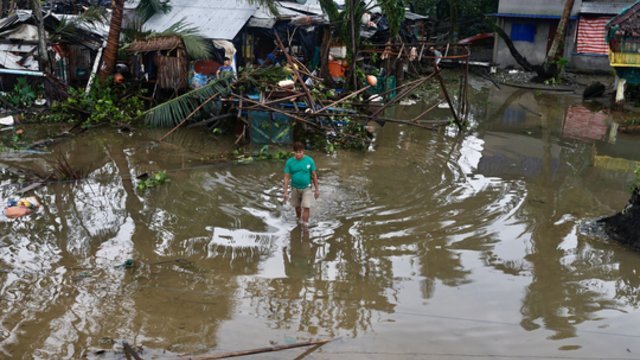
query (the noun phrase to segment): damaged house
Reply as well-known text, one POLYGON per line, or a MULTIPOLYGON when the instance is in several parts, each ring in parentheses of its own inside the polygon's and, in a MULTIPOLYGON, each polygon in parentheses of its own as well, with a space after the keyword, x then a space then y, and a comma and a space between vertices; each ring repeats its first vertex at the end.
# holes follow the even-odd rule
MULTIPOLYGON (((53 76, 62 83, 68 85, 84 85, 89 78, 93 65, 108 31, 107 26, 79 23, 75 24, 80 31, 59 32, 62 24, 72 22, 75 16, 71 15, 45 14, 43 20, 49 43, 49 53, 52 64, 53 76)), ((16 13, 0 20, 0 74, 2 79, 1 90, 5 91, 11 88, 16 76, 33 76, 40 77, 44 75, 40 70, 37 59, 37 47, 38 41, 37 22, 31 11, 19 9, 16 13)))
POLYGON ((132 69, 135 74, 143 73, 150 80, 156 80, 158 76, 162 77, 162 88, 175 89, 174 84, 184 88, 190 85, 193 74, 200 74, 209 77, 214 76, 226 57, 231 59, 231 66, 235 69, 250 63, 257 64, 267 61, 277 61, 271 55, 276 48, 274 40, 276 31, 290 48, 291 52, 304 58, 306 62, 320 59, 319 53, 321 36, 317 26, 326 22, 318 1, 309 1, 305 4, 282 1, 277 3, 277 15, 272 14, 268 9, 243 1, 230 3, 223 0, 171 0, 171 9, 168 13, 155 15, 143 24, 143 31, 162 32, 179 22, 198 30, 199 35, 209 40, 214 50, 211 59, 188 61, 170 61, 162 57, 186 57, 185 53, 178 50, 185 45, 174 39, 158 39, 138 40, 127 49, 139 58, 133 65, 139 64, 137 69, 132 69), (166 70, 168 64, 180 63, 180 69, 166 70), (170 73, 183 79, 170 80, 165 77, 170 73), (190 79, 184 78, 187 73, 190 79))

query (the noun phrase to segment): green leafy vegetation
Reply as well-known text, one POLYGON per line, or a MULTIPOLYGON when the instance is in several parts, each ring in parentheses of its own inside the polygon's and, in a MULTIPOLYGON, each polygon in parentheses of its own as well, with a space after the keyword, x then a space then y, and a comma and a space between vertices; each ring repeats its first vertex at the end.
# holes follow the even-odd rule
POLYGON ((144 191, 150 188, 156 187, 169 181, 170 180, 164 170, 156 172, 149 176, 142 176, 139 180, 137 187, 137 190, 144 191))
POLYGON ((633 189, 634 191, 638 189, 640 189, 640 166, 639 166, 635 169, 634 174, 635 176, 633 185, 633 189))
POLYGON ((365 126, 359 122, 345 117, 334 119, 330 117, 324 120, 327 130, 323 132, 308 132, 300 131, 295 138, 301 139, 312 148, 329 154, 333 153, 339 149, 354 150, 362 150, 367 149, 371 141, 370 135, 365 126))
POLYGON ((245 153, 244 148, 239 148, 233 151, 231 155, 235 158, 235 162, 239 164, 248 164, 253 162, 257 160, 284 160, 294 155, 291 151, 279 150, 273 151, 269 145, 263 145, 258 152, 250 153, 245 153))
POLYGON ((40 86, 35 87, 29 84, 26 77, 19 77, 17 81, 12 90, 12 91, 5 95, 4 100, 11 106, 15 108, 26 108, 33 105, 33 103, 38 97, 42 92, 42 87, 40 86))
POLYGON ((103 82, 97 81, 87 94, 82 88, 69 88, 69 96, 65 101, 53 103, 49 111, 40 116, 43 121, 54 122, 63 122, 81 125, 85 127, 104 123, 117 125, 128 124, 141 117, 143 113, 144 105, 141 99, 134 95, 135 89, 130 89, 123 85, 115 85, 111 80, 103 82))

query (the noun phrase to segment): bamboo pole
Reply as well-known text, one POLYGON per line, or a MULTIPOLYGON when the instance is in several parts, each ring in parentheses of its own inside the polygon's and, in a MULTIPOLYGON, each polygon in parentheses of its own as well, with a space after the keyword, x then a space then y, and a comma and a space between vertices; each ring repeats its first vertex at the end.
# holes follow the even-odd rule
POLYGON ((410 121, 416 122, 423 116, 425 115, 439 105, 440 101, 440 99, 437 99, 436 103, 420 114, 410 121))
POLYGON ((313 113, 318 113, 323 111, 338 104, 347 100, 365 91, 371 87, 372 86, 368 85, 367 86, 363 88, 351 93, 351 94, 331 103, 331 104, 327 105, 320 109, 316 111, 313 111, 313 113))
POLYGON ((429 79, 434 76, 435 73, 427 76, 417 81, 412 85, 408 87, 400 94, 399 94, 393 99, 388 102, 380 108, 375 111, 369 118, 373 119, 379 114, 383 112, 387 108, 392 105, 399 101, 403 98, 410 92, 414 90, 420 86, 429 79))
POLYGON ((285 115, 290 117, 300 122, 311 125, 315 127, 319 127, 319 125, 309 121, 309 120, 303 118, 295 115, 294 113, 288 112, 268 106, 256 101, 241 96, 236 94, 232 94, 232 96, 244 101, 257 105, 267 110, 285 115))
POLYGON ((275 32, 275 37, 278 47, 280 47, 284 54, 297 80, 300 84, 306 95, 308 102, 309 108, 314 109, 315 107, 315 103, 311 94, 295 64, 293 61, 291 56, 286 49, 279 36, 277 32, 275 32))
POLYGON ((200 110, 207 104, 211 101, 218 97, 220 94, 220 92, 217 92, 210 97, 201 104, 198 106, 186 117, 177 125, 172 129, 160 138, 159 141, 162 141, 168 136, 174 132, 188 120, 196 113, 200 110))
POLYGON ((410 81, 403 84, 394 88, 383 92, 379 94, 376 94, 382 97, 385 95, 398 90, 406 87, 416 83, 417 82, 421 80, 422 79, 418 79, 416 80, 410 81))
POLYGON ((193 124, 188 125, 187 128, 192 128, 196 127, 205 126, 213 122, 231 117, 234 115, 231 113, 226 113, 220 115, 214 116, 206 120, 201 121, 193 124))
POLYGON ((462 129, 462 125, 456 113, 450 98, 448 92, 444 83, 444 81, 440 75, 440 70, 438 70, 433 74, 436 74, 436 78, 437 78, 441 86, 441 88, 444 94, 451 111, 457 126, 460 131, 462 129))

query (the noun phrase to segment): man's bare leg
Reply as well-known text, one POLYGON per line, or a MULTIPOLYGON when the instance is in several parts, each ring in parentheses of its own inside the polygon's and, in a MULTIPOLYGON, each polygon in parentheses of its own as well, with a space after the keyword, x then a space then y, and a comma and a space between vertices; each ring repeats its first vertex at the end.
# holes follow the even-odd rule
POLYGON ((310 210, 309 208, 303 208, 302 211, 302 221, 303 225, 308 225, 309 220, 310 210))
POLYGON ((301 207, 296 207, 295 209, 297 220, 299 221, 301 217, 302 211, 301 207))

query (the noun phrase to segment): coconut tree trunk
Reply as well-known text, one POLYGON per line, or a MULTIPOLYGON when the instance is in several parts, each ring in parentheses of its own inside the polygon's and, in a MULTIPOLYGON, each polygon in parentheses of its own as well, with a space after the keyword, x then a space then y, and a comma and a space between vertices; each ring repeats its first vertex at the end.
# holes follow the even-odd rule
POLYGON ((532 65, 524 56, 522 56, 516 48, 511 39, 499 25, 494 22, 489 22, 492 26, 494 31, 500 36, 507 46, 511 54, 518 64, 526 71, 536 71, 536 66, 532 65))
POLYGON ((449 0, 448 2, 449 6, 451 26, 450 41, 454 42, 458 40, 458 36, 460 29, 460 25, 458 19, 458 14, 459 10, 458 5, 458 0, 449 0))
POLYGON ((565 36, 566 30, 566 26, 570 16, 571 11, 573 7, 575 0, 566 0, 565 5, 562 16, 559 23, 553 40, 546 57, 545 63, 552 62, 559 58, 558 53, 560 46, 563 42, 565 36))
POLYGON ((104 51, 102 63, 99 74, 99 78, 103 80, 112 75, 116 64, 119 41, 123 17, 124 7, 125 0, 112 0, 112 13, 106 47, 104 51))
POLYGON ((48 51, 47 48, 47 37, 46 32, 44 28, 44 21, 40 4, 40 0, 31 0, 31 5, 33 13, 37 21, 38 43, 38 56, 39 70, 47 74, 52 74, 52 69, 48 51))
POLYGON ((350 14, 351 46, 351 65, 350 63, 351 70, 350 72, 353 83, 353 89, 354 91, 358 90, 358 81, 356 71, 357 64, 356 63, 356 59, 358 50, 356 41, 356 31, 359 31, 360 25, 360 19, 357 19, 358 22, 356 23, 355 15, 356 11, 356 0, 350 0, 350 14))

